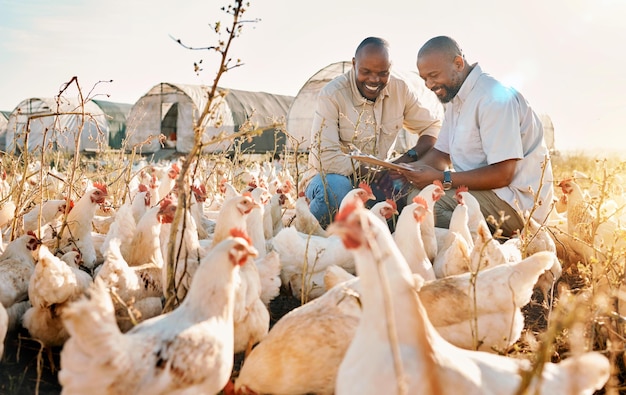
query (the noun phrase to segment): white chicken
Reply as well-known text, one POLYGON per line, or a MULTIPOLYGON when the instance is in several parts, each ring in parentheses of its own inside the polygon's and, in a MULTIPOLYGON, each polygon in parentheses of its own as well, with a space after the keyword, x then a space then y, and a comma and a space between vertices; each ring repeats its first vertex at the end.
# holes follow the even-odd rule
POLYGON ((428 210, 428 205, 426 201, 423 197, 418 195, 414 198, 412 203, 404 207, 398 219, 393 237, 397 246, 407 261, 413 273, 419 273, 426 281, 435 280, 435 275, 433 265, 426 254, 424 244, 422 238, 421 226, 427 217, 432 217, 432 212, 428 210))
MULTIPOLYGON (((126 201, 118 210, 113 223, 109 228, 109 230, 105 236, 103 241, 99 248, 100 255, 104 258, 106 255, 106 249, 111 239, 115 238, 119 239, 121 243, 120 248, 121 253, 125 260, 129 260, 134 250, 140 249, 140 242, 134 243, 134 239, 137 234, 137 224, 133 212, 133 206, 136 201, 132 202, 126 201)), ((142 197, 145 198, 146 194, 142 197)), ((94 273, 98 270, 97 268, 94 273)))
POLYGON ((19 237, 7 245, 4 252, 0 257, 0 303, 8 309, 14 304, 26 300, 28 296, 29 281, 35 269, 35 258, 33 254, 41 244, 40 240, 31 232, 19 237))
POLYGON ((461 193, 468 189, 459 186, 455 194, 457 205, 452 212, 449 228, 448 230, 440 234, 442 238, 437 254, 433 263, 435 274, 438 278, 442 278, 451 275, 469 271, 470 263, 470 252, 474 246, 474 242, 468 226, 468 209, 464 197, 461 193))
POLYGON ((169 297, 168 282, 173 274, 174 284, 177 292, 176 296, 179 301, 183 300, 190 286, 192 277, 197 269, 200 259, 203 254, 204 249, 199 242, 197 228, 189 209, 183 209, 183 221, 179 224, 175 230, 173 252, 175 261, 170 264, 170 249, 172 226, 176 212, 178 203, 174 201, 172 197, 167 197, 161 200, 160 209, 157 215, 159 221, 162 225, 160 237, 161 252, 164 260, 164 264, 162 268, 162 279, 164 296, 169 297))
MULTIPOLYGON (((67 200, 57 199, 55 200, 48 200, 41 204, 37 204, 23 215, 23 228, 24 232, 32 231, 36 231, 47 224, 51 224, 54 228, 59 227, 57 223, 53 222, 61 217, 65 213, 67 200)), ((73 206, 73 202, 70 200, 70 211, 73 206)))
POLYGON ((574 251, 580 254, 584 257, 590 257, 595 255, 593 246, 603 253, 614 247, 618 250, 626 246, 626 240, 622 235, 626 230, 619 227, 617 223, 609 219, 602 219, 597 213, 596 209, 585 197, 579 185, 572 179, 566 179, 558 183, 564 195, 567 195, 567 228, 569 236, 571 240, 570 245, 574 251))
POLYGON ((336 371, 355 331, 360 317, 360 307, 351 290, 351 285, 357 280, 350 280, 331 289, 319 297, 291 311, 277 321, 268 334, 252 351, 245 361, 235 382, 235 393, 239 395, 248 394, 303 394, 332 395, 334 391, 336 371))
POLYGON ((428 210, 430 214, 423 219, 420 229, 425 250, 428 258, 432 263, 437 255, 438 249, 437 238, 435 228, 434 211, 435 213, 434 205, 441 197, 445 195, 441 181, 435 180, 432 184, 428 185, 421 190, 418 195, 422 197, 426 201, 428 210))
POLYGON ((224 201, 218 216, 212 240, 213 245, 216 245, 224 239, 228 237, 230 228, 233 227, 244 229, 246 228, 246 216, 255 208, 259 206, 254 200, 249 192, 241 195, 238 194, 224 201))
POLYGON ((281 278, 282 265, 280 260, 280 256, 277 251, 269 251, 264 257, 256 258, 254 261, 259 275, 261 286, 261 291, 260 298, 268 309, 270 303, 275 297, 279 295, 282 283, 281 278))
MULTIPOLYGON (((272 328, 265 339, 254 348, 244 364, 235 383, 236 394, 272 393, 291 394, 313 393, 318 394, 333 394, 337 368, 355 332, 361 316, 360 295, 362 291, 359 278, 332 264, 326 270, 324 281, 327 291, 318 298, 299 307, 282 317, 272 328), (332 322, 332 326, 325 325, 327 319, 332 322)), ((499 352, 513 344, 520 336, 524 322, 520 308, 529 302, 532 293, 533 283, 556 256, 548 253, 542 253, 532 258, 515 264, 507 264, 478 272, 475 288, 470 285, 471 275, 465 274, 428 282, 418 291, 428 315, 438 332, 449 342, 463 348, 499 352), (476 303, 472 302, 475 293, 476 303)), ((416 281, 421 281, 421 277, 415 273, 416 281)))
POLYGON ((61 314, 68 304, 83 295, 92 282, 92 278, 87 272, 80 270, 75 262, 70 265, 50 252, 46 246, 39 246, 39 259, 29 283, 28 294, 32 306, 25 313, 22 319, 22 324, 29 332, 32 337, 39 340, 47 347, 62 346, 69 336, 62 323, 61 314))
POLYGON ((133 220, 136 225, 142 217, 150 207, 151 194, 148 188, 145 184, 139 184, 137 192, 132 198, 132 204, 131 202, 133 220))
POLYGON ((300 232, 306 234, 323 237, 326 237, 326 231, 322 228, 317 219, 310 211, 308 198, 305 196, 304 192, 301 192, 295 204, 295 216, 290 225, 300 232))
MULTIPOLYGON (((469 271, 476 272, 508 262, 519 260, 517 256, 515 259, 510 259, 510 255, 506 254, 499 241, 494 238, 485 222, 478 225, 477 236, 474 242, 474 247, 470 253, 470 262, 469 271)), ((458 273, 450 273, 454 275, 458 273)))
POLYGON ((323 281, 325 271, 328 266, 334 264, 338 265, 354 274, 354 259, 352 255, 343 245, 340 239, 336 236, 330 237, 315 236, 302 233, 293 227, 286 227, 277 234, 271 241, 271 248, 278 252, 282 266, 281 277, 283 286, 287 287, 295 297, 304 301, 318 297, 325 291, 323 281))
MULTIPOLYGON (((396 391, 405 393, 468 394, 515 394, 521 383, 521 373, 531 368, 530 361, 459 348, 444 340, 431 323, 415 289, 420 287, 401 254, 393 242, 387 228, 356 203, 340 211, 330 232, 340 234, 347 247, 353 251, 362 283, 361 297, 363 312, 355 335, 338 370, 335 394, 378 394, 396 391)), ((559 364, 546 363, 540 379, 531 381, 529 392, 575 394, 588 394, 604 385, 610 376, 610 364, 607 358, 596 352, 589 352, 568 359, 559 364)))
POLYGON ((380 219, 385 223, 394 215, 398 215, 397 204, 395 201, 390 199, 385 199, 387 200, 376 203, 369 209, 380 219))
MULTIPOLYGON (((235 340, 234 349, 236 353, 243 352, 249 353, 253 345, 257 343, 267 335, 270 320, 269 311, 261 297, 263 290, 259 270, 254 262, 250 260, 241 267, 235 278, 235 286, 236 290, 234 314, 234 332, 235 340)), ((246 192, 242 195, 224 201, 217 220, 213 241, 214 245, 224 239, 227 226, 236 227, 240 229, 246 229, 247 223, 247 216, 260 205, 254 201, 250 193, 246 192)))
POLYGON ((457 190, 457 193, 460 197, 467 208, 468 220, 468 226, 472 239, 475 240, 478 236, 478 228, 484 225, 488 227, 487 223, 484 216, 481 211, 480 204, 476 198, 467 190, 466 191, 464 187, 461 191, 457 190))
POLYGON ((61 352, 61 370, 58 376, 64 394, 156 394, 193 393, 216 394, 225 386, 229 379, 233 365, 233 332, 234 286, 236 269, 257 253, 241 233, 234 232, 233 236, 216 245, 202 260, 187 296, 178 308, 169 313, 144 321, 125 334, 120 332, 115 321, 112 301, 101 281, 97 280, 91 292, 91 298, 75 302, 63 314, 65 326, 71 335, 61 352))
POLYGON ((280 188, 272 196, 264 212, 264 217, 263 219, 265 239, 268 240, 275 236, 284 226, 283 221, 283 209, 287 200, 287 198, 280 188))
POLYGON ((180 168, 176 162, 172 162, 162 169, 156 169, 157 171, 160 170, 158 193, 159 200, 161 200, 165 197, 171 192, 175 185, 177 176, 180 172, 180 168))
POLYGON ((61 245, 64 247, 68 245, 75 247, 80 251, 83 258, 83 265, 90 269, 94 268, 97 259, 96 252, 92 237, 92 220, 100 204, 104 203, 107 196, 107 189, 106 185, 99 183, 94 183, 92 186, 88 187, 82 197, 76 203, 74 207, 69 213, 67 217, 67 224, 62 235, 61 245))
POLYGON ((192 197, 190 211, 193 218, 196 224, 199 239, 208 239, 210 235, 214 232, 215 222, 209 219, 204 213, 204 204, 207 199, 207 192, 205 184, 191 185, 192 197))
POLYGON ((265 256, 267 252, 264 225, 264 215, 265 209, 272 196, 265 188, 257 187, 250 192, 250 194, 257 206, 251 210, 251 211, 246 217, 246 229, 249 236, 253 242, 253 244, 259 253, 259 257, 261 258, 265 256))
POLYGON ((160 236, 162 225, 159 214, 162 205, 158 205, 147 210, 136 225, 132 238, 124 237, 129 229, 133 229, 131 218, 127 215, 119 219, 121 224, 117 228, 115 235, 109 237, 118 236, 122 242, 121 251, 130 266, 141 265, 151 263, 159 267, 164 267, 163 256, 161 250, 160 236))
POLYGON ((115 237, 107 241, 105 248, 105 260, 96 277, 102 280, 105 286, 116 294, 115 312, 116 320, 122 332, 126 332, 137 323, 160 314, 162 310, 161 298, 163 294, 163 289, 161 281, 162 269, 151 263, 132 267, 127 264, 120 251, 121 241, 115 237), (133 318, 129 314, 129 307, 133 313, 133 318))
POLYGON ((364 203, 370 200, 375 200, 376 198, 370 186, 364 182, 360 182, 358 186, 347 193, 341 201, 340 203, 339 210, 343 207, 349 202, 350 202, 356 197, 364 203))

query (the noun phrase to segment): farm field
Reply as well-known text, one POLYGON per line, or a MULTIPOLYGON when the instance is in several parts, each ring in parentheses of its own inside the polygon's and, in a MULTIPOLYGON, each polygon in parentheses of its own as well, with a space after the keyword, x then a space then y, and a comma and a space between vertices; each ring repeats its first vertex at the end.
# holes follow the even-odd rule
MULTIPOLYGON (((563 268, 562 275, 555 285, 553 296, 545 300, 541 292, 535 290, 531 300, 522 310, 525 318, 524 335, 509 349, 500 351, 504 355, 533 359, 540 352, 547 353, 549 361, 558 362, 567 358, 570 352, 583 348, 601 351, 611 360, 615 370, 606 388, 597 393, 619 393, 626 384, 626 370, 624 366, 623 317, 619 312, 620 300, 617 295, 623 280, 625 256, 624 250, 617 250, 596 260, 606 267, 603 273, 610 273, 608 291, 604 283, 602 292, 607 292, 607 298, 603 303, 596 299, 578 300, 590 291, 599 292, 600 282, 581 256, 562 243, 563 235, 556 229, 552 229, 557 241, 558 256, 563 268), (583 333, 576 336, 576 344, 570 344, 573 322, 583 323, 583 333), (540 340, 545 337, 544 346, 549 343, 550 347, 543 348, 540 340), (573 310, 584 313, 571 316, 573 310), (561 300, 567 300, 568 306, 561 304, 561 300)), ((58 394, 61 390, 54 369, 60 366, 59 354, 62 347, 52 347, 49 353, 22 327, 7 334, 4 355, 0 364, 0 394, 58 394)), ((572 177, 595 199, 617 201, 626 197, 623 192, 624 167, 619 157, 601 158, 587 156, 581 153, 570 153, 552 157, 556 183, 572 177)), ((123 158, 117 152, 118 157, 104 157, 82 158, 80 166, 76 167, 76 190, 87 179, 96 179, 107 184, 109 192, 107 202, 114 210, 119 208, 124 194, 127 174, 136 174, 153 166, 166 167, 167 163, 151 164, 140 160, 131 166, 131 158, 123 158)), ((203 158, 194 173, 209 185, 216 176, 226 176, 240 188, 244 187, 248 175, 253 172, 262 157, 256 156, 257 162, 249 162, 243 153, 238 160, 231 161, 223 157, 203 158)), ((52 171, 47 167, 43 172, 33 163, 29 177, 45 175, 43 181, 19 183, 19 166, 5 159, 5 168, 12 169, 5 181, 13 188, 21 187, 25 191, 17 201, 22 204, 29 199, 34 202, 38 198, 25 192, 37 190, 39 184, 48 186, 44 194, 53 193, 54 181, 69 175, 61 170, 51 177, 52 171)), ((271 325, 302 302, 283 287, 269 305, 271 325)), ((302 166, 305 160, 286 153, 281 165, 293 174, 299 174, 298 166, 302 166)), ((73 169, 71 163, 58 157, 47 163, 56 163, 58 169, 73 169)), ((237 355, 233 376, 236 377, 242 355, 237 355)), ((622 214, 623 204, 616 209, 615 218, 622 214)), ((556 196, 562 196, 561 189, 556 187, 556 196)), ((623 238, 623 234, 616 234, 616 238, 623 238)), ((205 203, 209 206, 211 197, 205 203)))

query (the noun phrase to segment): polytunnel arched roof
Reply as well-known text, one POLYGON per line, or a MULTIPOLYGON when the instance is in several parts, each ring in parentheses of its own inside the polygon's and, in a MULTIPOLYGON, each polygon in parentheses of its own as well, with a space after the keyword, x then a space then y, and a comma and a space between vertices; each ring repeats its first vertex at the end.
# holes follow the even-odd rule
POLYGON ((129 104, 90 100, 82 105, 80 99, 62 96, 64 97, 35 97, 26 99, 20 102, 10 114, 4 138, 7 149, 11 150, 18 141, 30 118, 29 150, 40 146, 44 143, 43 132, 48 131, 48 142, 55 142, 60 149, 74 150, 74 144, 73 139, 66 135, 66 132, 75 132, 83 123, 80 119, 83 111, 89 115, 84 123, 81 138, 80 149, 95 149, 108 146, 109 128, 109 120, 116 121, 120 126, 125 120, 124 111, 128 111, 131 105, 129 104))
MULTIPOLYGON (((313 114, 319 91, 329 82, 336 77, 348 71, 353 66, 349 60, 332 63, 321 69, 311 76, 301 88, 292 103, 287 115, 287 131, 297 142, 306 142, 299 149, 308 149, 308 140, 310 136, 310 130, 312 126, 313 114)), ((289 147, 293 149, 296 147, 289 147)))
MULTIPOLYGON (((207 104, 208 96, 206 86, 163 82, 154 86, 136 102, 129 115, 128 132, 130 146, 141 145, 142 152, 146 153, 157 152, 160 148, 160 143, 150 136, 154 137, 163 131, 163 121, 168 113, 176 106, 176 119, 173 124, 176 128, 176 150, 182 152, 189 152, 193 143, 193 125, 207 104)), ((228 92, 223 99, 219 98, 214 102, 218 106, 216 110, 217 116, 206 120, 205 129, 208 136, 216 135, 221 130, 230 133, 238 130, 240 126, 249 120, 259 129, 266 130, 274 127, 276 118, 285 118, 294 97, 263 92, 253 92, 220 87, 219 89, 228 92), (219 127, 213 121, 220 118, 219 127)), ((207 147, 208 150, 218 150, 226 148, 221 144, 219 147, 207 147)))
MULTIPOLYGON (((224 88, 220 87, 219 89, 228 91, 225 99, 231 109, 235 125, 241 125, 254 113, 260 117, 285 116, 294 98, 291 96, 280 95, 263 92, 256 92, 224 88)), ((143 96, 160 95, 178 92, 182 93, 189 97, 199 111, 203 110, 208 99, 207 90, 206 86, 163 82, 156 85, 143 96)))

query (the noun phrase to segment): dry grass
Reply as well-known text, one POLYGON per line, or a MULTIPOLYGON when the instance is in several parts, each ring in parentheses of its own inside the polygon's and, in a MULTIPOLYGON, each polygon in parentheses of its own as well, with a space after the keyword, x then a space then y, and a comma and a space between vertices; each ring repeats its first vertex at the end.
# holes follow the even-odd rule
MULTIPOLYGON (((563 275, 556 285, 552 299, 544 300, 540 291, 534 294, 531 303, 524 307, 526 323, 524 336, 509 350, 501 350, 501 354, 538 361, 559 361, 574 353, 590 349, 602 351, 613 362, 615 374, 605 389, 598 393, 619 393, 625 384, 624 351, 624 319, 619 309, 621 300, 619 291, 624 275, 624 251, 615 251, 600 262, 586 259, 562 249, 558 253, 563 265, 563 275), (587 265, 594 261, 607 274, 608 286, 598 280, 587 265)), ((27 332, 21 330, 9 334, 6 341, 7 347, 0 369, 0 393, 14 394, 33 393, 39 384, 39 394, 57 394, 60 388, 46 358, 42 358, 40 344, 29 338, 27 332)), ((122 202, 129 177, 137 172, 127 155, 117 152, 97 155, 91 158, 81 157, 74 171, 76 175, 74 184, 65 183, 64 193, 82 191, 80 180, 84 177, 106 182, 110 188, 112 205, 117 208, 122 202)), ((580 181, 587 190, 595 190, 610 178, 614 182, 624 171, 623 163, 617 158, 604 159, 576 154, 571 156, 563 155, 554 158, 553 165, 556 182, 573 176, 575 172, 585 173, 588 178, 580 181)), ((243 167, 251 166, 251 158, 244 153, 239 153, 236 162, 222 155, 203 155, 195 166, 207 181, 226 175, 235 183, 235 177, 243 167)), ((19 179, 24 161, 6 155, 2 161, 3 168, 11 170, 7 180, 13 187, 21 184, 27 197, 47 195, 27 180, 19 179)), ((298 304, 292 298, 281 296, 271 305, 273 323, 298 304)), ((62 158, 57 154, 54 160, 47 158, 45 163, 54 163, 67 174, 74 158, 68 157, 62 158)), ((43 181, 52 182, 46 165, 30 176, 43 181)), ((294 167, 295 163, 306 163, 301 157, 285 152, 287 166, 294 167)), ((59 349, 52 351, 57 367, 59 349)), ((542 364, 536 363, 537 370, 528 374, 537 374, 542 364)), ((619 189, 611 185, 606 191, 619 189)), ((611 197, 608 191, 604 199, 611 197)))

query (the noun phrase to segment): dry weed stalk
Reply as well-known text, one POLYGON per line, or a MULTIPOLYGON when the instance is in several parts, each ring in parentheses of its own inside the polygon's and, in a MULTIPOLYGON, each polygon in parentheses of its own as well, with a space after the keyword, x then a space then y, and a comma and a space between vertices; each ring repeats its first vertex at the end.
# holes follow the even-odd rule
MULTIPOLYGON (((181 251, 176 251, 176 234, 184 216, 184 211, 187 201, 191 198, 186 180, 190 167, 195 159, 199 158, 203 148, 208 145, 238 138, 249 134, 251 130, 241 130, 231 135, 221 134, 203 142, 204 130, 207 121, 213 119, 216 125, 222 124, 217 117, 216 106, 226 93, 218 90, 218 83, 223 73, 242 65, 239 58, 235 64, 231 65, 232 59, 227 56, 231 45, 241 32, 244 25, 247 21, 241 19, 246 10, 243 0, 235 0, 234 6, 221 7, 223 11, 232 16, 232 24, 225 29, 228 36, 226 40, 219 39, 219 45, 202 48, 188 47, 179 40, 175 40, 184 48, 194 50, 208 50, 216 52, 221 59, 212 85, 207 91, 207 102, 198 119, 194 124, 194 144, 182 164, 176 183, 179 196, 179 202, 183 201, 186 204, 178 204, 173 222, 167 250, 167 282, 164 286, 167 290, 168 297, 165 302, 163 312, 172 311, 180 302, 175 281, 175 259, 180 255, 181 251)), ((221 23, 217 22, 213 27, 216 34, 221 35, 221 23)))

